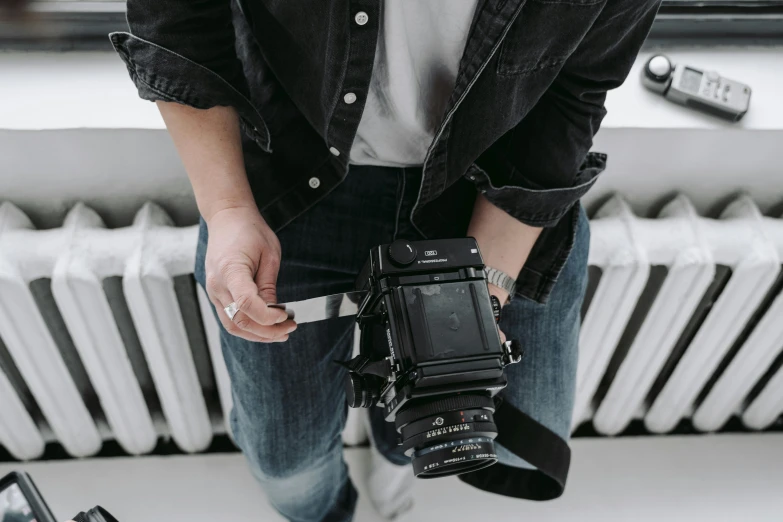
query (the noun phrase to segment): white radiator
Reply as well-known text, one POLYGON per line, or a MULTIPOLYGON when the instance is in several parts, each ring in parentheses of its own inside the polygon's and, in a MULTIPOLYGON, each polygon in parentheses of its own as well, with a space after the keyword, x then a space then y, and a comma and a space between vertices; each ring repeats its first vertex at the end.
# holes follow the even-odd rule
MULTIPOLYGON (((160 207, 148 203, 139 211, 132 227, 107 230, 97 214, 81 204, 72 209, 60 229, 36 230, 24 213, 10 203, 0 204, 0 444, 17 459, 38 459, 48 441, 57 440, 73 457, 97 454, 104 440, 114 439, 131 455, 151 452, 160 438, 170 436, 184 452, 204 451, 215 433, 225 432, 223 413, 232 405, 227 374, 220 353, 217 325, 202 290, 191 282, 197 227, 175 228, 160 207)), ((783 220, 763 217, 750 199, 742 196, 728 205, 718 220, 699 217, 685 197, 674 198, 654 219, 637 218, 620 197, 605 202, 592 221, 590 263, 592 276, 582 331, 574 426, 589 420, 601 435, 621 433, 633 419, 642 419, 650 432, 670 432, 682 419, 690 419, 696 429, 707 432, 720 429, 735 413, 749 429, 768 428, 783 412, 783 293, 780 288, 783 251, 783 220)), ((345 438, 351 442, 361 437, 361 423, 353 416, 345 438)))

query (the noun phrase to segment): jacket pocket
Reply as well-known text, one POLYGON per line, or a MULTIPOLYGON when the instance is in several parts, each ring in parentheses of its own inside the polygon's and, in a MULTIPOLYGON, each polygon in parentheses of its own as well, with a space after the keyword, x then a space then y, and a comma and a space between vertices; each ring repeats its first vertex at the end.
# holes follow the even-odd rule
POLYGON ((499 53, 497 73, 504 76, 528 75, 549 69, 559 69, 581 42, 600 13, 607 0, 527 0, 502 43, 499 53))
POLYGON ((261 115, 251 101, 234 86, 215 72, 177 53, 126 32, 115 32, 110 34, 111 43, 125 63, 131 78, 135 84, 142 99, 153 101, 159 100, 179 103, 199 109, 206 109, 218 106, 231 106, 237 110, 243 132, 267 152, 271 152, 269 131, 261 115))

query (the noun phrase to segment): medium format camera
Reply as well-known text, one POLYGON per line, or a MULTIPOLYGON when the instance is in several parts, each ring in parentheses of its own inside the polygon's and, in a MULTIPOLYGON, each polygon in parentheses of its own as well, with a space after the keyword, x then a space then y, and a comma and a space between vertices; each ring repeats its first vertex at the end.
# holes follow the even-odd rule
POLYGON ((346 382, 346 396, 351 407, 383 407, 386 421, 394 423, 403 450, 412 460, 414 474, 420 478, 432 478, 476 471, 497 462, 494 440, 498 433, 493 417, 495 395, 507 385, 504 368, 520 361, 522 353, 518 342, 501 343, 497 326, 501 305, 488 291, 483 261, 474 238, 413 241, 400 240, 374 248, 356 283, 357 290, 368 292, 359 306, 357 318, 361 330, 360 354, 351 361, 340 363, 349 370, 346 382))

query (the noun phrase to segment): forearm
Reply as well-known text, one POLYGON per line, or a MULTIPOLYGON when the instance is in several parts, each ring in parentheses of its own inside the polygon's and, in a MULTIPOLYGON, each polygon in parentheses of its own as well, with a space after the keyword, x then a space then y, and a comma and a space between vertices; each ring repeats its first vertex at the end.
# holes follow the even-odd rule
POLYGON ((158 101, 156 102, 184 165, 193 188, 200 213, 208 223, 215 213, 226 208, 243 207, 253 207, 255 204, 246 174, 244 164, 238 116, 233 108, 220 106, 202 110, 175 103, 158 101))
MULTIPOLYGON (((477 197, 467 235, 474 237, 477 241, 485 264, 506 273, 512 277, 516 278, 526 261, 542 229, 526 225, 490 203, 481 193, 477 197)), ((490 291, 504 302, 507 294, 501 289, 491 285, 490 291)))

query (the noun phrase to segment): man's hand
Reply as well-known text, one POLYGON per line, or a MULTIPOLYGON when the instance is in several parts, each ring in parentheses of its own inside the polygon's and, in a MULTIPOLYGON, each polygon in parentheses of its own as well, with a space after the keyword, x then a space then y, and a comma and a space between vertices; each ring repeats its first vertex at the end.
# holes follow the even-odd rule
POLYGON ((285 341, 297 325, 287 318, 286 311, 267 306, 276 302, 276 282, 281 256, 280 244, 276 236, 263 219, 256 206, 245 171, 239 126, 239 117, 232 107, 215 107, 205 110, 196 109, 176 103, 158 101, 158 106, 183 162, 193 187, 200 213, 208 224, 209 237, 206 258, 206 289, 223 325, 228 332, 248 340, 258 342, 285 341), (232 321, 223 309, 234 301, 239 309, 232 321))
POLYGON ((288 334, 296 328, 296 324, 288 318, 284 310, 267 306, 276 302, 276 282, 281 260, 281 248, 277 237, 262 218, 257 208, 253 205, 226 208, 206 217, 209 235, 205 266, 207 294, 217 310, 222 324, 229 333, 253 342, 281 342, 288 339, 288 334), (238 311, 232 321, 222 309, 235 301, 238 311))
MULTIPOLYGON (((540 228, 533 227, 526 225, 490 203, 483 195, 478 194, 468 231, 468 235, 475 238, 479 246, 485 264, 515 277, 519 274, 541 232, 540 228)), ((505 305, 509 297, 506 291, 489 283, 490 294, 498 297, 501 305, 505 305)), ((505 343, 506 337, 501 330, 501 340, 505 343)))

